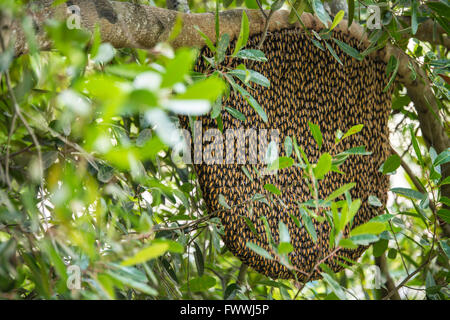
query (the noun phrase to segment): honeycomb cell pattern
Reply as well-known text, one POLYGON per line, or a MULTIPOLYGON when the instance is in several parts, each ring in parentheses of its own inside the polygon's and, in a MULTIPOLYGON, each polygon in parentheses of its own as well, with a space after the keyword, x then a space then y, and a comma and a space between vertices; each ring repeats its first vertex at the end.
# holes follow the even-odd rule
MULTIPOLYGON (((379 172, 379 168, 387 157, 389 148, 387 123, 391 107, 391 91, 382 92, 389 80, 386 74, 386 64, 377 58, 367 57, 360 62, 341 50, 333 40, 328 42, 344 65, 340 65, 328 50, 323 51, 314 45, 306 34, 299 29, 286 29, 273 33, 269 33, 261 49, 269 61, 255 62, 227 57, 220 68, 234 68, 243 63, 268 78, 271 83, 270 87, 255 85, 247 89, 267 113, 268 120, 267 124, 240 94, 232 91, 228 98, 222 98, 223 109, 221 113, 224 133, 229 129, 246 128, 279 130, 279 156, 286 156, 283 144, 286 136, 294 137, 307 155, 310 162, 315 163, 323 152, 337 154, 353 147, 364 146, 372 155, 352 155, 339 167, 345 174, 330 172, 318 183, 319 198, 324 199, 333 191, 346 183, 355 182, 356 186, 350 190, 352 199, 361 199, 362 204, 353 221, 352 226, 357 226, 382 213, 387 199, 388 177, 379 172), (358 123, 365 125, 360 132, 345 139, 336 147, 334 142, 337 130, 344 132, 358 123), (324 139, 320 152, 309 128, 308 121, 319 125, 324 139), (225 111, 225 106, 234 108, 246 115, 246 121, 242 122, 225 111), (367 198, 371 195, 378 197, 384 206, 380 207, 369 205, 367 198)), ((279 170, 277 175, 259 175, 253 167, 261 173, 264 165, 259 162, 255 165, 245 164, 226 164, 226 153, 222 164, 194 164, 204 199, 210 212, 215 212, 222 222, 224 229, 223 241, 229 250, 243 262, 259 272, 273 278, 293 279, 295 273, 299 281, 318 279, 320 275, 319 269, 313 271, 317 262, 329 256, 333 249, 329 246, 329 235, 331 228, 327 221, 321 222, 312 219, 319 239, 315 243, 304 227, 298 228, 291 215, 302 221, 297 202, 304 202, 312 198, 300 168, 295 166, 279 170), (261 216, 266 216, 275 243, 279 242, 278 221, 283 221, 288 228, 294 249, 288 256, 298 271, 289 270, 275 259, 266 259, 247 247, 246 242, 252 242, 269 251, 271 250, 261 216), (265 190, 264 185, 269 183, 275 185, 282 193, 278 197, 265 190), (250 200, 256 192, 273 200, 267 203, 250 200), (220 193, 224 196, 231 209, 225 210, 219 202, 220 193), (243 217, 250 219, 257 232, 256 236, 243 217), (245 165, 252 179, 248 178, 241 168, 245 165)), ((356 249, 341 249, 337 255, 325 260, 325 264, 336 272, 342 269, 343 265, 358 259, 367 247, 361 245, 356 249)), ((361 51, 358 41, 347 34, 333 31, 333 37, 340 40, 361 51)), ((200 118, 203 132, 212 128, 218 128, 216 121, 206 114, 200 118)), ((212 69, 203 58, 199 58, 194 71, 206 73, 212 69)), ((250 36, 246 48, 256 48, 261 35, 250 36)), ((189 130, 189 118, 180 115, 180 125, 189 130)), ((247 139, 245 143, 250 153, 256 151, 256 146, 247 139)), ((199 56, 214 56, 206 46, 199 56)), ((234 42, 228 49, 227 56, 232 53, 234 42)), ((291 157, 297 160, 294 152, 291 157)), ((203 143, 204 149, 209 143, 203 143)))

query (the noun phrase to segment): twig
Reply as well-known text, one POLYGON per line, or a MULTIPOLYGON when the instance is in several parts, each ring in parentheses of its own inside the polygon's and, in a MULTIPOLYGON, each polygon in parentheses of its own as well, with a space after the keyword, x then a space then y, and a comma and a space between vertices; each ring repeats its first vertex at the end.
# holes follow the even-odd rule
MULTIPOLYGON (((15 113, 21 121, 30 135, 34 144, 35 144, 37 150, 39 166, 40 182, 41 188, 41 192, 44 192, 43 184, 44 172, 41 148, 40 144, 34 132, 22 114, 14 93, 12 89, 12 86, 10 77, 9 70, 5 70, 4 75, 5 73, 5 78, 8 90, 14 107, 15 113)), ((5 44, 3 38, 0 33, 0 44, 4 52, 5 50, 5 44)))
POLYGON ((258 6, 261 12, 264 16, 267 20, 267 15, 264 10, 260 2, 260 0, 256 0, 258 6))
POLYGON ((237 207, 241 206, 249 202, 253 201, 253 197, 248 199, 240 203, 230 207, 230 209, 223 208, 215 211, 203 217, 199 218, 196 220, 177 227, 160 227, 160 225, 156 225, 152 227, 150 231, 139 235, 136 237, 132 239, 134 240, 140 240, 145 239, 151 236, 154 232, 169 231, 179 230, 183 230, 190 227, 195 226, 203 222, 208 220, 213 217, 218 213, 223 211, 230 210, 237 207))
POLYGON ((397 249, 400 254, 401 260, 407 274, 409 274, 409 271, 406 264, 402 253, 395 233, 392 225, 391 221, 388 221, 392 233, 397 247, 397 249))
POLYGON ((307 277, 303 282, 301 287, 300 287, 295 295, 293 300, 297 300, 296 299, 299 294, 304 288, 311 278, 319 265, 325 262, 330 258, 334 256, 341 248, 342 247, 337 246, 331 253, 317 262, 311 270, 307 277))
MULTIPOLYGON (((391 147, 390 148, 391 153, 399 156, 400 157, 401 161, 401 165, 404 170, 410 178, 412 182, 418 191, 422 193, 427 194, 428 192, 426 191, 418 180, 416 176, 411 169, 402 158, 404 157, 402 156, 397 155, 399 154, 391 147)), ((436 211, 436 207, 435 207, 434 203, 430 202, 429 204, 430 208, 432 211, 436 211)))
POLYGON ((266 17, 264 29, 262 36, 258 45, 257 48, 258 49, 260 50, 266 38, 268 30, 270 20, 272 16, 275 11, 276 10, 271 9, 268 16, 266 17))
POLYGON ((152 227, 150 231, 139 235, 131 239, 134 240, 141 240, 149 238, 150 236, 156 232, 168 231, 183 230, 190 227, 195 226, 211 218, 211 215, 207 215, 192 222, 184 224, 184 225, 176 227, 160 227, 160 225, 156 225, 152 227))
POLYGON ((6 182, 10 190, 11 188, 11 183, 9 175, 9 170, 10 150, 10 144, 12 135, 15 129, 16 119, 17 119, 17 115, 18 114, 14 113, 11 123, 11 125, 8 136, 6 148, 5 167, 5 174, 6 182))
MULTIPOLYGON (((397 286, 395 290, 397 291, 403 286, 416 274, 422 269, 428 265, 431 261, 437 254, 438 253, 433 253, 434 248, 436 240, 436 236, 437 226, 438 217, 436 211, 436 206, 435 208, 434 204, 436 201, 434 194, 435 193, 431 193, 433 198, 433 202, 430 202, 430 208, 432 212, 434 217, 433 236, 431 247, 427 258, 423 264, 418 267, 415 271, 410 274, 397 286)), ((386 300, 388 299, 396 292, 392 291, 384 298, 382 299, 386 300)), ((419 187, 415 186, 420 190, 422 190, 422 192, 426 193, 426 191, 419 183, 419 187)), ((431 183, 430 179, 428 179, 428 183, 431 188, 431 183)))
POLYGON ((95 161, 95 157, 93 156, 76 143, 73 142, 69 140, 65 137, 60 134, 56 131, 46 125, 46 128, 49 132, 60 140, 67 145, 68 145, 76 150, 82 155, 83 155, 90 164, 98 171, 99 169, 95 161))
POLYGON ((422 269, 426 266, 427 266, 430 260, 436 256, 436 254, 429 256, 424 263, 423 263, 414 271, 407 276, 395 289, 395 291, 392 291, 387 294, 383 299, 383 300, 387 300, 397 291, 401 288, 416 274, 422 269))
POLYGON ((242 263, 240 267, 238 276, 237 281, 237 285, 241 286, 242 283, 244 283, 246 274, 249 266, 244 263, 242 263))

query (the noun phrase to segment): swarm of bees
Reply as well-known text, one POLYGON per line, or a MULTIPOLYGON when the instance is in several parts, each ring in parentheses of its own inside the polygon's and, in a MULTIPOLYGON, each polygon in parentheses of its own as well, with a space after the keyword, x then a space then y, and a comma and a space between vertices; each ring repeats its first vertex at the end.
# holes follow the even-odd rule
MULTIPOLYGON (((287 136, 294 138, 302 147, 311 163, 315 163, 324 151, 334 155, 354 147, 364 146, 372 155, 352 155, 339 168, 344 174, 329 172, 318 184, 319 199, 324 199, 332 192, 347 183, 355 182, 356 186, 349 191, 352 199, 361 199, 362 204, 353 221, 352 228, 362 224, 382 213, 387 199, 388 177, 378 171, 388 155, 388 118, 391 107, 391 91, 383 92, 388 82, 385 62, 368 56, 360 62, 342 51, 334 41, 328 41, 343 65, 327 50, 322 50, 313 44, 308 36, 300 29, 286 29, 268 34, 261 50, 266 54, 267 62, 253 62, 250 68, 269 78, 271 87, 253 85, 248 90, 267 113, 268 120, 266 124, 241 94, 233 91, 223 101, 222 117, 224 135, 228 129, 278 129, 281 146, 287 136), (345 132, 352 126, 362 124, 364 129, 335 146, 335 137, 338 130, 345 132), (308 121, 319 125, 323 138, 323 144, 320 150, 311 133, 308 121), (230 106, 245 115, 246 121, 240 121, 223 109, 230 106), (369 205, 367 198, 372 195, 379 199, 382 206, 369 205)), ((250 164, 228 163, 226 154, 221 164, 194 164, 205 201, 211 213, 215 212, 222 222, 224 230, 223 240, 228 249, 243 262, 262 274, 275 278, 309 280, 320 278, 318 263, 323 262, 335 273, 359 258, 367 247, 362 245, 355 249, 341 249, 334 256, 329 242, 330 224, 327 220, 320 222, 313 218, 313 222, 317 235, 317 241, 313 240, 305 227, 294 222, 293 216, 302 221, 298 203, 310 200, 312 195, 304 179, 301 167, 293 166, 280 170, 275 174, 262 175, 265 163, 250 164), (258 254, 247 246, 251 242, 271 253, 270 236, 276 244, 279 240, 279 221, 283 221, 288 228, 293 251, 288 256, 294 268, 288 268, 277 259, 269 259, 258 254), (274 195, 263 187, 269 183, 281 190, 281 195, 274 195), (263 195, 270 201, 251 201, 255 194, 263 195), (218 200, 221 194, 231 208, 226 210, 218 200), (270 231, 266 228, 262 216, 266 218, 270 231)), ((334 31, 333 37, 362 51, 357 40, 346 34, 334 31)), ((218 128, 216 120, 207 115, 200 118, 203 132, 212 128, 218 128)), ((249 61, 228 58, 222 63, 223 68, 235 68, 242 63, 247 65, 249 61)), ((211 68, 204 59, 199 58, 195 68, 199 72, 205 72, 211 68)), ((254 48, 258 45, 261 34, 249 38, 246 48, 254 48)), ((250 156, 258 148, 247 138, 245 143, 250 156)), ((180 117, 181 126, 189 130, 189 120, 185 117, 180 117)), ((213 56, 208 48, 203 48, 200 56, 213 56)), ((282 146, 278 156, 285 156, 286 151, 282 146)), ((291 157, 298 161, 294 152, 291 157)), ((228 53, 233 53, 231 44, 228 53)), ((325 215, 321 208, 319 215, 325 215)))

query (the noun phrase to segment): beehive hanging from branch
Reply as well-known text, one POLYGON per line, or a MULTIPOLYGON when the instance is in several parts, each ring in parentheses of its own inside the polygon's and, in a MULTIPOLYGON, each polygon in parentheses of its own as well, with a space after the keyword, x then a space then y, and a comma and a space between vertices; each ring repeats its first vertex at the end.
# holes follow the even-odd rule
MULTIPOLYGON (((315 46, 304 32, 298 29, 286 29, 268 34, 262 49, 267 58, 268 62, 255 62, 250 68, 266 76, 271 82, 270 88, 254 85, 250 92, 266 112, 268 119, 266 124, 239 93, 232 92, 229 98, 223 101, 223 106, 235 108, 246 116, 246 121, 242 122, 232 117, 228 112, 222 111, 224 134, 229 129, 245 128, 262 129, 279 129, 279 142, 285 141, 286 136, 295 137, 306 153, 311 163, 315 163, 322 152, 337 154, 353 147, 363 146, 373 154, 351 156, 338 168, 346 174, 330 172, 318 184, 319 199, 324 199, 333 191, 347 183, 355 182, 356 186, 350 191, 352 199, 361 198, 362 204, 353 221, 353 227, 364 223, 382 212, 383 208, 370 205, 367 198, 371 195, 378 197, 384 205, 387 197, 388 178, 378 171, 388 154, 388 129, 387 125, 391 104, 389 92, 383 93, 388 81, 385 70, 385 63, 375 58, 367 57, 361 62, 344 53, 333 41, 329 41, 343 65, 338 62, 327 50, 323 51, 315 46), (361 132, 349 137, 335 147, 335 138, 337 130, 345 132, 353 125, 364 124, 361 132), (311 134, 307 121, 318 124, 323 135, 323 144, 320 152, 311 134)), ((365 247, 338 250, 337 255, 330 256, 329 234, 331 227, 327 221, 319 222, 313 219, 318 240, 314 241, 304 226, 300 228, 293 220, 292 215, 302 221, 298 203, 310 200, 312 196, 302 176, 302 170, 295 166, 279 170, 277 175, 258 175, 252 165, 246 164, 251 179, 242 171, 243 164, 225 164, 226 153, 223 164, 194 164, 206 204, 211 212, 217 212, 224 226, 224 242, 228 249, 243 262, 259 272, 274 278, 294 278, 294 273, 274 259, 263 258, 246 245, 249 241, 269 251, 268 239, 262 217, 266 217, 275 243, 279 242, 278 221, 283 221, 288 228, 294 249, 289 255, 299 280, 317 279, 321 274, 313 268, 322 261, 335 271, 341 270, 343 262, 348 263, 345 258, 357 260, 364 251, 365 247), (249 205, 255 192, 276 200, 267 203, 256 201, 249 205), (272 184, 281 190, 281 195, 275 197, 263 188, 267 184, 272 184), (219 201, 221 193, 232 208, 225 211, 219 201), (251 228, 245 218, 249 219, 255 228, 251 228)), ((334 32, 333 37, 357 48, 358 41, 346 34, 334 32)), ((217 122, 208 115, 201 118, 203 132, 210 128, 217 128, 217 122)), ((227 58, 223 64, 231 68, 248 61, 227 58)), ((261 35, 251 36, 246 48, 254 48, 258 45, 261 35)), ((196 66, 197 71, 204 72, 209 68, 204 59, 199 59, 196 66)), ((186 118, 180 118, 182 126, 187 129, 190 125, 186 118)), ((201 55, 212 56, 211 52, 205 47, 201 55)), ((255 167, 261 172, 264 164, 258 163, 255 167)), ((280 147, 280 157, 285 155, 285 149, 280 147)), ((250 144, 248 149, 255 151, 256 146, 250 144)))

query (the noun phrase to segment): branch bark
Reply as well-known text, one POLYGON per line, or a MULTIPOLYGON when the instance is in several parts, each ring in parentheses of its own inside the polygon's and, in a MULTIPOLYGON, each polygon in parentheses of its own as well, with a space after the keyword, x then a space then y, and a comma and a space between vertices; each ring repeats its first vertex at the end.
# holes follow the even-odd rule
MULTIPOLYGON (((51 49, 51 43, 45 34, 44 26, 46 21, 51 18, 61 21, 66 21, 73 14, 68 8, 74 5, 80 7, 81 27, 91 32, 99 25, 103 42, 110 42, 114 47, 119 48, 129 47, 147 49, 151 49, 159 42, 168 40, 178 16, 183 20, 183 26, 179 34, 174 40, 170 41, 173 47, 192 46, 201 47, 206 43, 195 28, 197 26, 215 43, 215 18, 214 13, 181 13, 171 10, 132 3, 103 0, 73 0, 57 6, 52 7, 53 0, 37 0, 28 10, 28 14, 32 19, 37 33, 39 46, 42 50, 51 49)), ((220 34, 228 33, 232 40, 239 35, 243 9, 221 11, 219 16, 220 22, 220 34)), ((279 10, 274 12, 268 27, 268 32, 289 28, 300 28, 300 23, 289 24, 288 19, 289 12, 285 10, 279 10)), ((250 30, 250 35, 263 33, 266 20, 262 11, 258 10, 245 10, 249 18, 250 30)), ((28 51, 25 37, 19 23, 15 21, 12 28, 16 41, 15 45, 16 55, 24 54, 28 51)), ((367 38, 362 27, 354 22, 349 29, 346 21, 342 21, 336 30, 350 34, 357 39, 361 39, 368 46, 367 38)), ((322 29, 323 25, 318 18, 308 13, 302 14, 302 20, 306 27, 316 30, 322 29)), ((270 11, 265 11, 267 16, 270 11)))
POLYGON ((401 298, 396 287, 394 282, 390 275, 389 270, 387 263, 385 254, 383 253, 380 257, 376 257, 375 260, 376 265, 380 268, 381 273, 385 278, 385 283, 386 289, 382 289, 380 290, 381 292, 382 298, 386 297, 390 292, 393 292, 390 297, 391 300, 401 300, 401 298))

